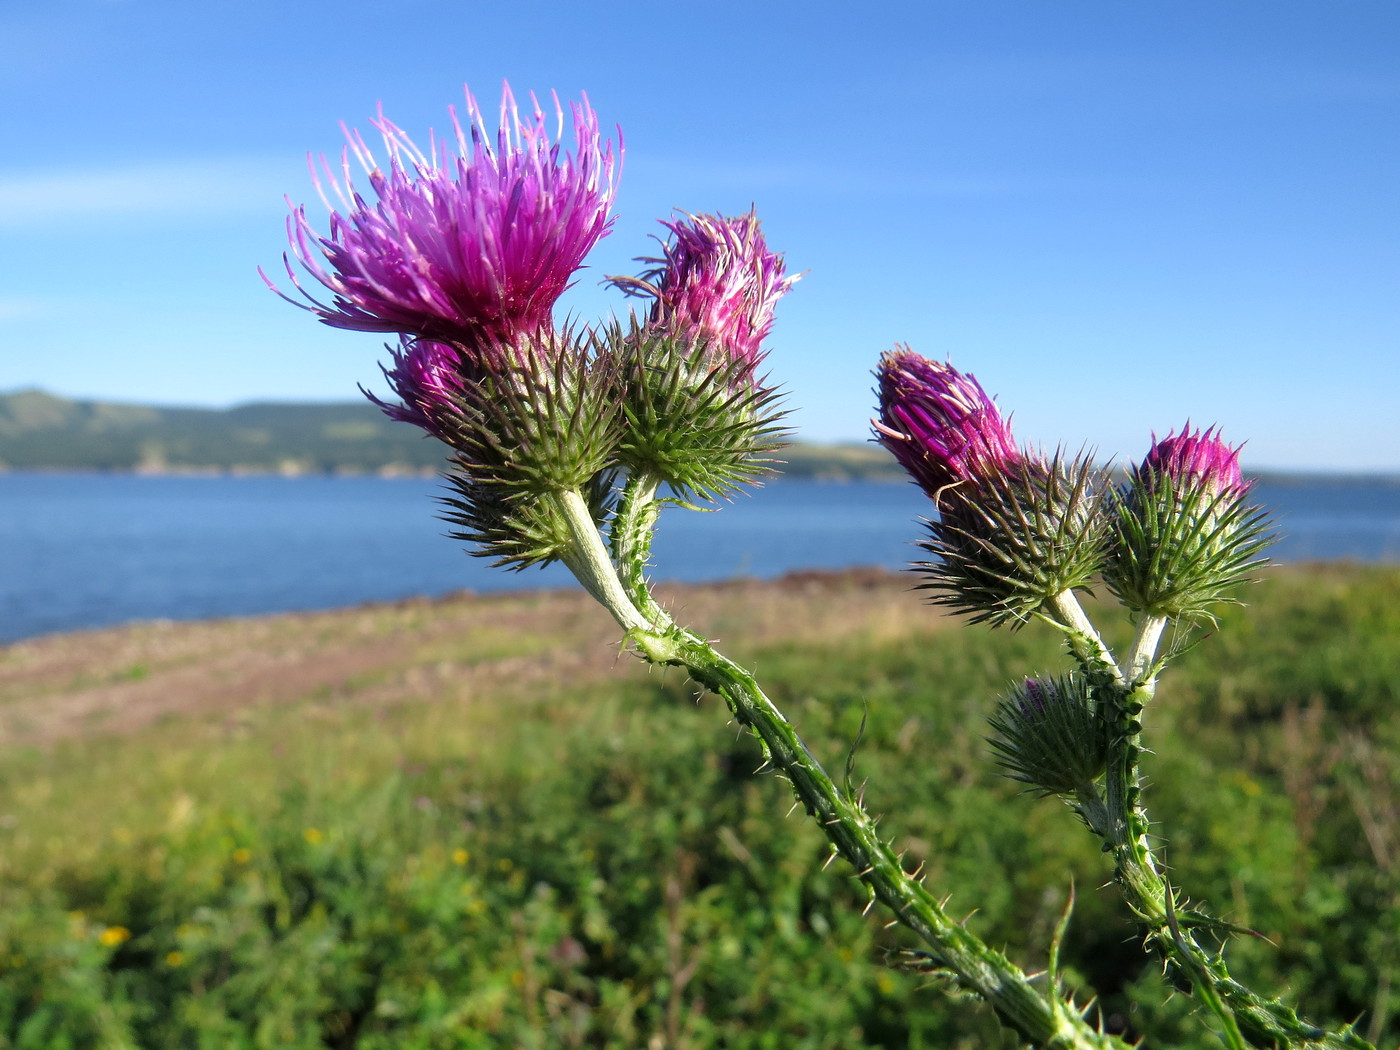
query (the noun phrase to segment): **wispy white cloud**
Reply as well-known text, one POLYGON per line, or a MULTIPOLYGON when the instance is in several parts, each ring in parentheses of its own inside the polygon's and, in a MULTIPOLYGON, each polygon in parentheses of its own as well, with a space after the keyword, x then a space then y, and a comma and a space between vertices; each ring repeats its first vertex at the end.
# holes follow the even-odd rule
POLYGON ((218 158, 96 169, 0 173, 0 228, 15 229, 130 219, 182 219, 193 215, 230 214, 269 210, 289 186, 303 186, 305 177, 296 182, 295 159, 218 158))

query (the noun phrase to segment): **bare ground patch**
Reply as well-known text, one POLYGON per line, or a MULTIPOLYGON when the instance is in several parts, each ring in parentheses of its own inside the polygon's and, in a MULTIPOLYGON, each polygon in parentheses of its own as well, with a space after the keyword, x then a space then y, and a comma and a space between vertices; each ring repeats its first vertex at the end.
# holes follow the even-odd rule
MULTIPOLYGON (((74 736, 127 733, 172 717, 232 717, 249 705, 286 705, 319 700, 385 707, 432 698, 449 688, 461 694, 548 679, 567 682, 638 673, 634 660, 622 653, 617 629, 605 612, 578 590, 452 595, 312 613, 191 622, 156 622, 34 639, 0 648, 0 745, 42 746, 74 736)), ((680 622, 706 634, 737 655, 779 642, 810 642, 843 634, 883 642, 926 631, 942 617, 910 594, 910 577, 873 568, 792 574, 773 581, 739 580, 707 585, 670 585, 659 589, 661 599, 680 622)))

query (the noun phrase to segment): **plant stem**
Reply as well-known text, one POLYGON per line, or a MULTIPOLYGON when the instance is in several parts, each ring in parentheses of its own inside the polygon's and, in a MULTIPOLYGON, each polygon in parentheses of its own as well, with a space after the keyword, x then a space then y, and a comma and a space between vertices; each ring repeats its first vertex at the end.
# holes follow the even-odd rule
POLYGON ((1130 682, 1137 682, 1150 673, 1162 633, 1168 622, 1167 617, 1148 614, 1143 614, 1139 624, 1124 666, 1121 670, 1123 677, 1130 682))
POLYGON ((649 562, 653 533, 662 505, 656 498, 660 482, 658 478, 645 472, 630 476, 623 489, 609 535, 614 560, 620 571, 622 584, 635 606, 647 616, 655 627, 662 628, 672 625, 673 621, 654 599, 645 577, 645 571, 649 562))
MULTIPOLYGON (((1140 714, 1154 692, 1151 681, 1105 686, 1097 692, 1101 702, 1107 701, 1117 730, 1110 754, 1101 809, 1085 820, 1103 840, 1115 863, 1114 878, 1131 910, 1145 928, 1147 942, 1172 964, 1187 988, 1217 1014, 1227 1032, 1241 1036, 1257 1048, 1296 1047, 1362 1050, 1371 1046, 1348 1026, 1336 1033, 1306 1022, 1280 1000, 1266 1000, 1232 978, 1222 955, 1206 951, 1177 917, 1177 894, 1162 875, 1148 837, 1150 823, 1142 801, 1138 758, 1142 750, 1140 714)), ((1092 802, 1079 798, 1081 812, 1093 810, 1092 802)), ((1143 674, 1152 661, 1148 654, 1143 674)))
POLYGON ((759 738, 769 763, 788 779, 807 813, 816 820, 836 852, 851 864, 871 893, 928 946, 938 965, 954 972, 959 982, 989 1001, 1005 1023, 1036 1045, 1051 1050, 1122 1050, 1124 1043, 1098 1030, 1060 994, 1052 974, 1046 991, 1038 991, 1018 967, 951 918, 917 878, 907 872, 889 844, 879 838, 874 823, 855 797, 840 789, 748 671, 722 655, 702 639, 675 625, 650 594, 643 574, 659 509, 656 479, 639 474, 628 480, 611 527, 611 547, 621 573, 612 575, 629 598, 628 608, 643 610, 653 623, 639 629, 612 610, 642 657, 650 662, 683 666, 695 681, 722 697, 737 720, 759 738))
POLYGON ((1005 1023, 1037 1046, 1056 1049, 1124 1047, 1124 1043, 1092 1026, 1053 986, 1039 992, 1020 969, 951 918, 918 879, 906 872, 890 845, 877 835, 874 823, 855 797, 839 789, 784 716, 760 688, 750 673, 687 631, 675 631, 676 659, 695 681, 723 697, 736 719, 762 741, 769 762, 789 780, 799 801, 826 834, 835 851, 850 863, 870 892, 927 945, 939 965, 952 971, 963 986, 987 999, 1005 1023))
POLYGON ((1066 634, 1070 649, 1094 688, 1097 699, 1114 729, 1102 794, 1081 792, 1076 799, 1078 812, 1114 858, 1114 879, 1133 913, 1146 929, 1146 940, 1174 967, 1183 984, 1216 1014, 1230 1039, 1242 1037, 1255 1046, 1365 1050, 1371 1046, 1348 1026, 1336 1033, 1308 1023, 1279 1000, 1266 1000, 1233 979, 1221 955, 1208 953, 1178 920, 1176 895, 1162 874, 1149 839, 1150 822, 1143 804, 1139 757, 1143 750, 1141 714, 1155 692, 1153 672, 1156 650, 1167 619, 1144 615, 1123 665, 1119 666, 1071 592, 1062 592, 1049 603, 1060 619, 1052 621, 1066 634))
POLYGON ((580 492, 572 489, 556 493, 558 507, 567 524, 573 542, 571 550, 561 558, 588 593, 608 610, 625 631, 652 629, 652 621, 642 614, 628 596, 609 557, 586 502, 580 492))
POLYGON ((1072 653, 1090 680, 1096 684, 1121 683, 1124 679, 1112 655, 1072 591, 1066 590, 1053 595, 1047 603, 1060 619, 1045 618, 1065 634, 1072 653))

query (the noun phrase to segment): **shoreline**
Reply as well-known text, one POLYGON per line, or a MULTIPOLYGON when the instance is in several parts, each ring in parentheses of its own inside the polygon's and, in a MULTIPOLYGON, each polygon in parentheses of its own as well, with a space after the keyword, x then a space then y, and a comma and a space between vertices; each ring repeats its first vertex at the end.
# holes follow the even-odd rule
MULTIPOLYGON (((373 599, 341 605, 198 617, 156 617, 51 631, 0 641, 0 669, 10 651, 56 639, 74 638, 142 630, 162 630, 200 624, 232 624, 271 619, 288 619, 450 606, 462 603, 490 604, 517 601, 547 601, 585 593, 579 585, 567 582, 558 586, 531 586, 482 589, 456 588, 436 594, 418 593, 395 598, 373 599)), ((906 569, 891 569, 876 565, 856 565, 839 568, 809 568, 792 570, 770 577, 740 575, 699 581, 664 581, 657 584, 657 591, 671 596, 691 592, 738 593, 760 589, 783 591, 824 586, 884 586, 893 581, 906 581, 911 590, 915 586, 906 569)))
MULTIPOLYGON (((584 681, 636 673, 623 654, 615 622, 577 587, 487 592, 463 592, 320 610, 184 621, 154 620, 44 635, 0 646, 0 746, 50 746, 67 739, 136 731, 177 716, 233 718, 239 709, 277 705, 354 703, 380 707, 420 700, 442 688, 520 687, 548 680, 584 681)), ((681 619, 740 654, 762 645, 860 633, 886 641, 937 628, 951 618, 917 598, 907 574, 868 567, 845 570, 792 572, 771 581, 748 578, 658 586, 659 599, 681 619)))

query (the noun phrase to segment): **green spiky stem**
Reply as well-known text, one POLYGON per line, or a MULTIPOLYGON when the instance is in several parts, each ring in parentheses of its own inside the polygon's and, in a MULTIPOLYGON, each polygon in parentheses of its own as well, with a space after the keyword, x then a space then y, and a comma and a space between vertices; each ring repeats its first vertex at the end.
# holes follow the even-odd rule
MULTIPOLYGON (((953 972, 964 986, 989 1001, 1003 1021, 1036 1045, 1054 1050, 1123 1047, 1124 1043, 1096 1029, 1059 993, 1053 974, 1046 992, 1037 991, 1023 971, 948 916, 940 904, 904 866, 852 792, 840 790, 750 673, 696 636, 675 626, 649 593, 643 574, 659 506, 654 480, 641 476, 630 481, 613 524, 613 552, 623 567, 622 575, 609 557, 582 494, 572 490, 558 495, 574 543, 564 560, 590 594, 610 611, 644 660, 685 667, 695 681, 723 697, 736 719, 759 738, 769 762, 790 780, 799 801, 822 828, 835 852, 849 862, 872 894, 927 945, 938 964, 953 972)), ((1349 1027, 1335 1034, 1305 1022, 1279 1001, 1266 1001, 1231 978, 1222 958, 1208 954, 1176 920, 1174 893, 1160 874, 1147 837, 1148 820, 1142 805, 1137 757, 1141 750, 1140 715, 1154 685, 1127 678, 1070 591, 1050 603, 1078 661, 1107 701, 1119 728, 1109 762, 1104 796, 1081 794, 1079 812, 1115 857, 1115 877, 1131 909, 1147 929, 1147 940, 1178 967, 1220 1019, 1229 1038, 1239 1035, 1258 1047, 1290 1046, 1312 1050, 1375 1050, 1349 1027)), ((1133 646, 1132 666, 1150 667, 1162 626, 1141 630, 1133 646)))
POLYGON ((1232 978, 1222 955, 1209 953, 1177 918, 1177 896, 1161 873, 1148 837, 1149 820, 1143 805, 1138 757, 1142 751, 1140 714, 1152 691, 1149 684, 1125 687, 1109 687, 1099 693, 1108 699, 1118 728, 1111 750, 1102 800, 1079 798, 1079 808, 1090 828, 1101 837, 1115 863, 1114 879, 1134 915, 1144 927, 1147 942, 1172 963, 1187 985, 1220 1019, 1228 1035, 1234 1028, 1252 1045, 1264 1048, 1285 1047, 1363 1050, 1371 1046, 1348 1026, 1336 1033, 1305 1021, 1280 1000, 1267 1000, 1232 978))
POLYGON ((1227 1043, 1240 1038, 1262 1048, 1281 1047, 1374 1050, 1349 1026, 1335 1033, 1305 1021, 1280 1000, 1266 1000, 1231 977, 1222 955, 1209 953, 1177 919, 1177 896, 1161 873, 1149 839, 1150 822, 1143 804, 1139 757, 1142 752, 1142 712, 1155 693, 1156 648, 1167 622, 1163 617, 1144 616, 1122 667, 1117 664, 1073 595, 1066 592, 1051 599, 1057 626, 1064 631, 1070 648, 1115 726, 1102 793, 1081 791, 1076 798, 1076 810, 1114 858, 1114 879, 1132 912, 1145 929, 1147 942, 1172 964, 1189 989, 1219 1018, 1227 1043))
MULTIPOLYGON (((929 948, 938 965, 953 972, 962 986, 987 1000, 1005 1023, 1038 1047, 1058 1049, 1124 1047, 1122 1041, 1100 1031, 1059 994, 1053 974, 1045 991, 1038 990, 1024 972, 949 916, 916 876, 907 872, 891 846, 877 834, 874 822, 851 791, 840 789, 749 672, 689 632, 673 628, 661 647, 671 655, 665 662, 683 665, 695 681, 723 698, 736 719, 761 740, 768 762, 789 780, 799 802, 823 830, 835 852, 851 865, 874 899, 880 901, 929 948)), ((655 659, 644 647, 643 656, 655 659)))
MULTIPOLYGON (((717 652, 701 638, 675 625, 651 596, 643 574, 659 508, 656 479, 640 474, 627 481, 609 536, 618 567, 589 562, 589 571, 603 584, 583 584, 596 599, 602 594, 626 600, 620 608, 599 597, 621 624, 638 654, 649 662, 684 667, 695 682, 723 697, 735 718, 759 739, 768 762, 791 782, 799 801, 822 829, 836 853, 850 863, 875 900, 879 900, 929 948, 938 965, 952 971, 962 985, 986 999, 1006 1023, 1036 1045, 1052 1050, 1123 1050, 1123 1042, 1098 1030, 1060 993, 1053 973, 1044 992, 1036 988, 1024 972, 949 916, 916 876, 908 873, 890 845, 876 834, 875 824, 852 792, 841 790, 747 670, 717 652), (652 624, 636 624, 644 609, 652 624)), ((592 520, 576 515, 570 519, 595 530, 592 520)), ((581 550, 602 551, 599 544, 576 543, 581 550)))
POLYGON ((629 478, 623 488, 609 535, 614 560, 619 570, 623 587, 635 606, 647 616, 656 628, 669 627, 674 621, 655 600, 645 579, 645 571, 649 563, 652 538, 662 505, 656 498, 661 481, 655 476, 645 472, 639 472, 629 478))

